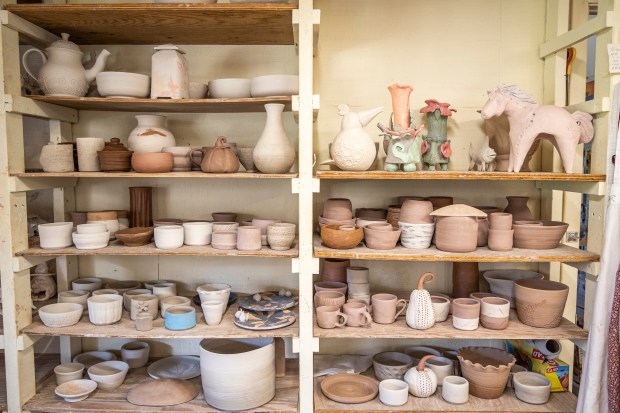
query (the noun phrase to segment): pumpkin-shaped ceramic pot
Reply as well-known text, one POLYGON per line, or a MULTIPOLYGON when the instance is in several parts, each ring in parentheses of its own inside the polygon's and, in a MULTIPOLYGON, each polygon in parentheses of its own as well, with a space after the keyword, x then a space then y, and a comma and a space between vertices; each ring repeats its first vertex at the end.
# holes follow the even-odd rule
POLYGON ((204 154, 201 165, 202 171, 206 173, 236 173, 239 169, 239 160, 231 148, 225 145, 227 141, 225 137, 221 136, 217 138, 217 139, 214 147, 204 154))
POLYGON ((404 381, 409 385, 409 391, 413 396, 422 398, 429 397, 434 394, 437 388, 437 378, 435 372, 429 368, 425 368, 425 362, 429 359, 437 357, 433 355, 427 355, 420 360, 417 366, 408 370, 404 377, 404 381))
POLYGON ((434 275, 428 271, 420 277, 417 288, 411 293, 409 306, 407 310, 406 319, 407 324, 412 328, 421 330, 431 328, 435 323, 435 316, 431 297, 428 291, 424 289, 424 284, 432 282, 434 275))

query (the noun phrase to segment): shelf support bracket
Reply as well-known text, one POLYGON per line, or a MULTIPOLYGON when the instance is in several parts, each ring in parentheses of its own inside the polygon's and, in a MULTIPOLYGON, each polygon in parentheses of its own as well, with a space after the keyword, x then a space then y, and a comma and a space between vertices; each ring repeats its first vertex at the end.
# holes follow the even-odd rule
MULTIPOLYGON (((313 9, 312 12, 313 38, 313 57, 317 56, 318 48, 319 31, 320 19, 320 14, 321 14, 319 9, 313 9)), ((299 52, 299 29, 300 17, 298 9, 294 9, 292 15, 292 23, 293 27, 294 43, 296 47, 297 53, 299 52)))
POLYGON ((587 351, 588 340, 580 339, 571 339, 571 340, 576 346, 584 351, 587 351))
POLYGON ((69 177, 65 178, 47 178, 43 177, 39 178, 29 178, 9 177, 9 188, 10 192, 24 192, 36 190, 60 188, 68 188, 75 187, 77 184, 78 178, 69 177))
POLYGON ((536 186, 538 189, 555 190, 587 194, 594 196, 605 196, 606 190, 606 182, 582 182, 560 181, 536 181, 536 186))
POLYGON ((596 279, 600 271, 600 262, 565 262, 563 263, 576 269, 582 271, 596 279))
POLYGON ((73 123, 78 123, 78 111, 74 109, 66 108, 44 102, 38 102, 28 98, 6 94, 4 96, 4 106, 6 112, 15 113, 40 118, 58 120, 73 123))
MULTIPOLYGON (((295 178, 291 180, 292 184, 292 193, 295 194, 299 194, 301 191, 301 181, 299 178, 295 178)), ((312 192, 315 193, 319 193, 320 191, 320 180, 313 177, 312 182, 312 192)))
POLYGON ((14 272, 17 272, 30 269, 40 264, 56 258, 57 257, 43 256, 31 256, 27 257, 22 256, 18 257, 13 257, 13 268, 14 272))
MULTIPOLYGON (((298 337, 293 337, 292 344, 292 352, 295 353, 299 353, 301 345, 300 342, 300 338, 298 337)), ((319 338, 314 336, 311 340, 312 350, 314 353, 319 352, 319 338)))

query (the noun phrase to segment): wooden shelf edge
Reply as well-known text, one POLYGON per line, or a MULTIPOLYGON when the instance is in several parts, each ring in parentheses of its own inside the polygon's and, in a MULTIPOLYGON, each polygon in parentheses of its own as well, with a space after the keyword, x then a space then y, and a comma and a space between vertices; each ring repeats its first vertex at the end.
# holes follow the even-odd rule
POLYGON ((129 11, 130 10, 148 10, 153 9, 176 10, 184 10, 189 9, 195 11, 216 11, 224 13, 231 10, 238 11, 258 12, 262 11, 287 10, 291 11, 297 8, 297 4, 287 3, 215 3, 211 4, 201 3, 131 3, 119 3, 107 4, 103 3, 91 4, 11 4, 6 6, 7 10, 16 14, 21 11, 29 11, 36 10, 40 12, 51 11, 58 11, 87 10, 95 12, 103 12, 113 10, 129 11))
POLYGON ((269 174, 241 172, 226 174, 220 174, 204 173, 200 171, 192 171, 190 172, 149 173, 127 172, 71 172, 59 173, 37 172, 28 172, 11 174, 12 177, 23 179, 52 178, 83 178, 104 179, 137 178, 190 179, 293 179, 298 177, 298 173, 282 174, 269 174))
POLYGON ((367 171, 360 172, 317 170, 314 175, 319 179, 336 180, 391 180, 395 179, 402 180, 487 180, 510 181, 524 180, 533 181, 560 181, 583 182, 605 182, 606 178, 605 174, 573 174, 546 172, 522 172, 518 173, 500 172, 456 171, 429 171, 407 172, 367 171))

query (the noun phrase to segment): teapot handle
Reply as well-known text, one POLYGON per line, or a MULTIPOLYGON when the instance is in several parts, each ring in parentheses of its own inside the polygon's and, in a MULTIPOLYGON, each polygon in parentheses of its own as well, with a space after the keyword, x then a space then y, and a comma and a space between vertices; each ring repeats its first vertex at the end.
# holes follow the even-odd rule
POLYGON ((27 73, 34 79, 38 81, 38 78, 31 71, 28 65, 27 60, 27 59, 30 54, 35 52, 40 54, 44 65, 47 61, 47 58, 45 54, 40 50, 36 48, 31 48, 33 49, 29 49, 23 54, 22 59, 22 63, 27 73))
POLYGON ((200 167, 202 166, 193 159, 193 154, 197 152, 201 153, 201 158, 203 155, 203 154, 201 150, 193 150, 189 152, 187 156, 193 165, 198 166, 196 167, 200 167))

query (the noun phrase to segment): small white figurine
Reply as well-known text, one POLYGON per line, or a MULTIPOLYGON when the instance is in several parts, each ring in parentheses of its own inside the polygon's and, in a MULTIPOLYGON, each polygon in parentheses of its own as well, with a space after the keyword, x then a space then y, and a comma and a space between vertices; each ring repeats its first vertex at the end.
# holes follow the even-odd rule
POLYGON ((495 168, 495 163, 496 153, 494 149, 489 146, 489 139, 490 138, 486 137, 482 145, 475 151, 473 145, 471 142, 469 152, 470 160, 469 171, 473 170, 476 166, 478 171, 487 171, 492 172, 495 168))

